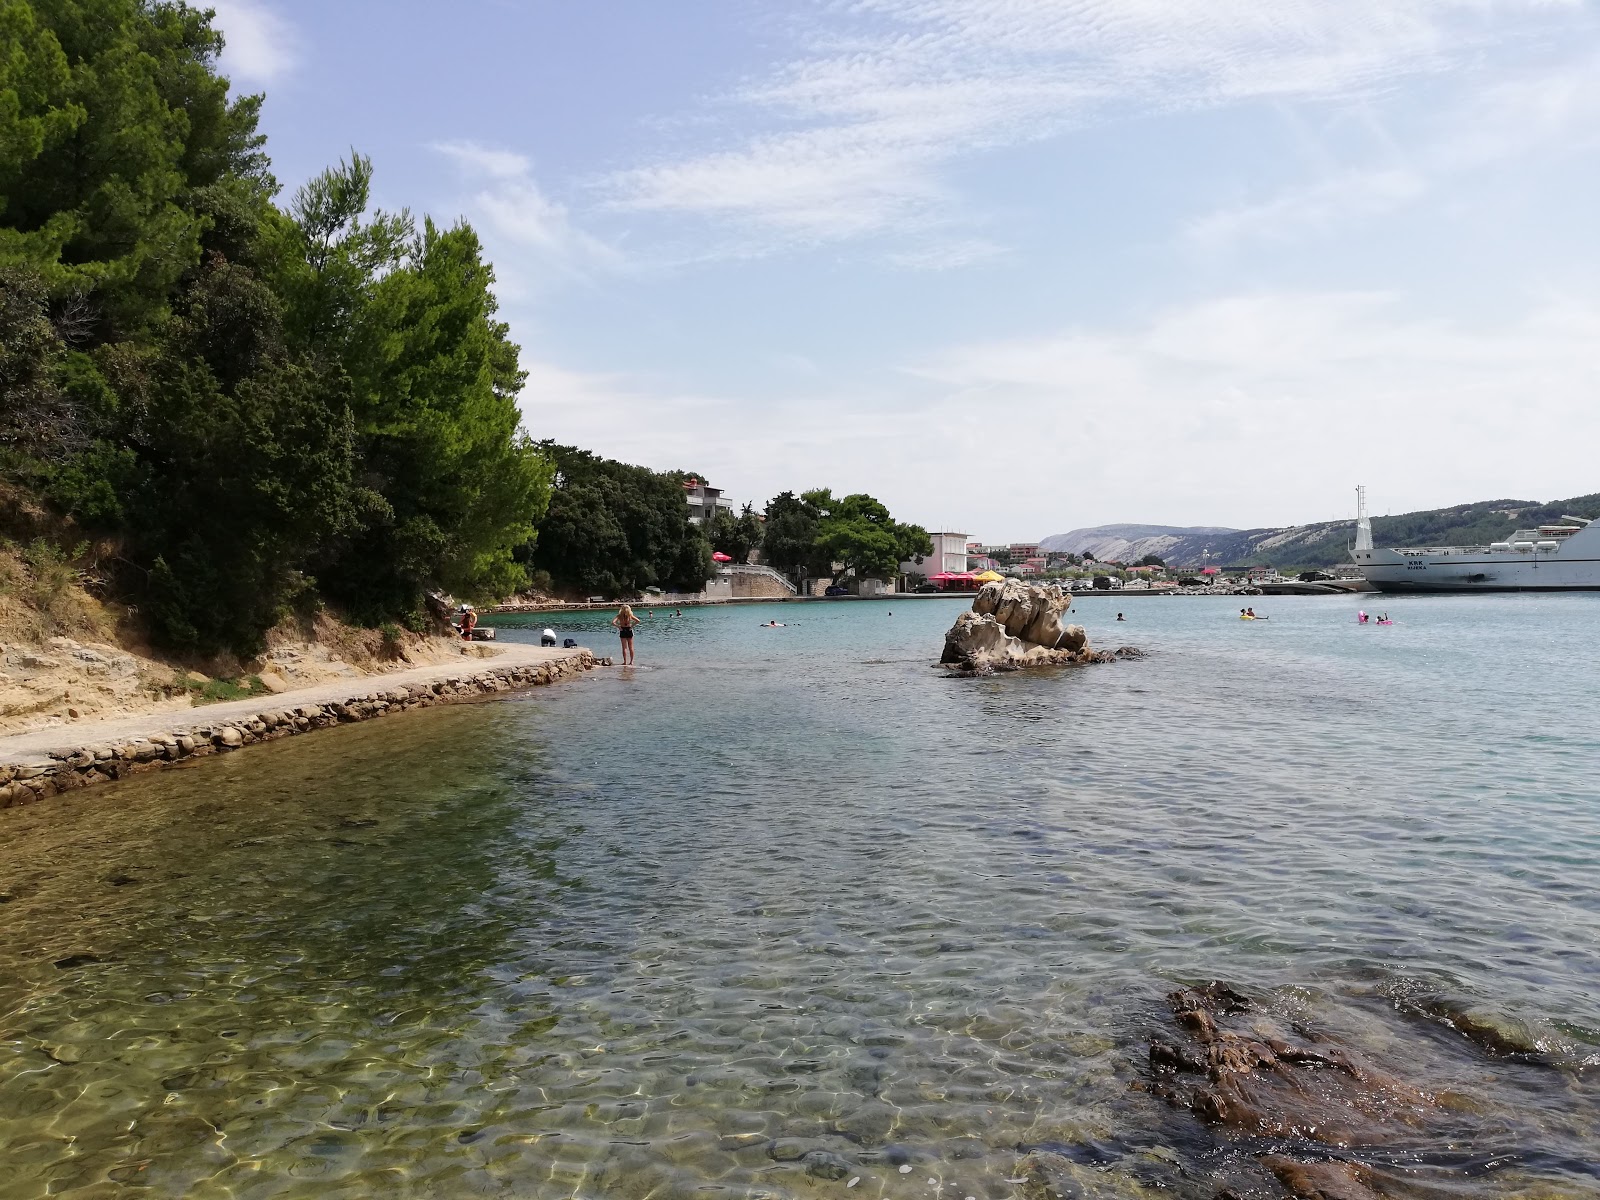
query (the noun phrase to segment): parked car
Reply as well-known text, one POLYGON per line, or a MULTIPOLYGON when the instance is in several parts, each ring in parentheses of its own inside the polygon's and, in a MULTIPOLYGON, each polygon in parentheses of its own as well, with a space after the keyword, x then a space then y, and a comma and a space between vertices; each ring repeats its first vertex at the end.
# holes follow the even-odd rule
POLYGON ((937 584, 929 583, 923 583, 914 588, 915 593, 937 593, 940 589, 937 584))
POLYGON ((848 595, 849 591, 847 587, 840 585, 831 585, 825 589, 824 595, 829 596, 841 596, 848 595))

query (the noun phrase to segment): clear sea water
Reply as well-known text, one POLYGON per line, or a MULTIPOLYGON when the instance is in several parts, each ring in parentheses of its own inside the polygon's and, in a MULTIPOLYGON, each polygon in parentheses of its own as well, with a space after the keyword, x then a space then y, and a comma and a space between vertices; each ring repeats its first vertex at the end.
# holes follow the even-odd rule
MULTIPOLYGON (((638 664, 507 700, 418 712, 263 747, 0 815, 0 1197, 735 1196, 1012 1197, 1029 1147, 1053 1147, 1084 1165, 1094 1196, 1210 1196, 1229 1163, 1263 1149, 1207 1128, 1142 1091, 1148 1038, 1167 1029, 1167 991, 1222 978, 1304 1024, 1354 1041, 1392 1072, 1449 1100, 1450 1128, 1385 1147, 1406 1196, 1578 1197, 1600 1195, 1600 596, 1394 598, 1392 627, 1357 626, 1358 598, 1260 599, 1269 622, 1241 623, 1230 599, 1081 598, 1077 611, 1096 645, 1137 644, 1150 657, 1104 666, 960 679, 930 667, 961 603, 943 600, 658 610, 639 631, 638 664), (1535 1054, 1490 1055, 1438 1016, 1446 1010, 1517 1032, 1535 1054)), ((502 622, 502 638, 531 637, 546 623, 610 651, 609 613, 502 622)))

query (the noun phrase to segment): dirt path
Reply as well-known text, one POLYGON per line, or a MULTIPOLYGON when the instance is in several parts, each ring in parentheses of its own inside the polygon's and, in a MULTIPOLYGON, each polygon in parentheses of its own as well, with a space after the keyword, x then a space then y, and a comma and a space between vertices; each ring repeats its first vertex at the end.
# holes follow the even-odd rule
POLYGON ((83 720, 0 738, 0 764, 25 762, 58 751, 155 735, 185 733, 200 725, 215 726, 248 720, 260 712, 342 702, 399 688, 473 677, 490 671, 540 665, 576 657, 583 651, 507 643, 497 646, 497 653, 355 678, 346 678, 270 695, 187 708, 163 708, 129 716, 100 720, 83 720))

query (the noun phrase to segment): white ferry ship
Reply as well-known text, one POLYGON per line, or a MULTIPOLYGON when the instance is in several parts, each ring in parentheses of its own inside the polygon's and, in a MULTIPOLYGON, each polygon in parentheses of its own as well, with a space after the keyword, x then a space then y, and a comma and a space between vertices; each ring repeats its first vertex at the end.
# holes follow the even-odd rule
POLYGON ((1516 531, 1509 539, 1484 546, 1374 549, 1364 487, 1358 487, 1358 522, 1352 557, 1366 579, 1383 592, 1443 592, 1600 590, 1600 523, 1581 517, 1563 516, 1560 522, 1516 531))

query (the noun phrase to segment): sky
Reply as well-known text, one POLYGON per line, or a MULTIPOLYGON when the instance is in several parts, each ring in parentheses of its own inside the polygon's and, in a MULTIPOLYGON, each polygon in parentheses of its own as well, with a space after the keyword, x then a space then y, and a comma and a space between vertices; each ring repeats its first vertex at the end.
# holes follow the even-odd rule
POLYGON ((1492 498, 1547 500, 1600 491, 1600 223, 1600 0, 453 0, 211 0, 229 44, 221 64, 239 90, 265 92, 264 127, 285 195, 354 149, 375 159, 377 205, 471 222, 483 237, 528 380, 521 402, 528 432, 655 468, 698 471, 740 504, 817 486, 876 495, 902 520, 1008 542, 1109 522, 1255 527, 1348 517, 1362 482, 1377 514, 1492 498))

